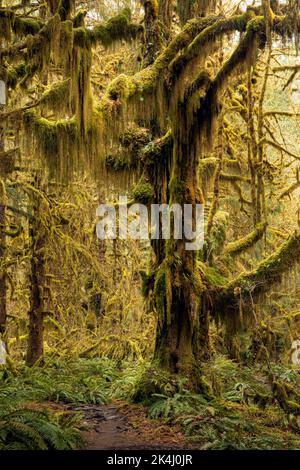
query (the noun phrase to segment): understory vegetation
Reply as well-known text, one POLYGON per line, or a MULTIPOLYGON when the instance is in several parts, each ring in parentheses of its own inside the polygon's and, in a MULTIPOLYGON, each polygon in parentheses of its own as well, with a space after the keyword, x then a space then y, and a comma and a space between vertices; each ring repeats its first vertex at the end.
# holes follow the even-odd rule
POLYGON ((85 429, 79 412, 64 411, 63 406, 67 404, 107 404, 113 402, 139 403, 146 407, 149 418, 172 426, 179 425, 186 438, 187 445, 205 450, 214 449, 298 449, 300 445, 299 424, 300 409, 299 405, 300 381, 298 369, 272 363, 269 367, 255 366, 251 367, 241 366, 223 356, 218 355, 206 364, 203 377, 203 393, 190 392, 187 381, 175 375, 164 375, 160 369, 148 361, 119 363, 111 359, 50 360, 42 367, 29 368, 24 366, 13 374, 8 369, 2 370, 0 397, 0 437, 1 449, 73 449, 81 445, 80 432, 85 429), (293 403, 295 408, 286 409, 273 383, 285 390, 287 403, 293 403), (61 405, 61 409, 56 411, 51 408, 53 404, 61 405))

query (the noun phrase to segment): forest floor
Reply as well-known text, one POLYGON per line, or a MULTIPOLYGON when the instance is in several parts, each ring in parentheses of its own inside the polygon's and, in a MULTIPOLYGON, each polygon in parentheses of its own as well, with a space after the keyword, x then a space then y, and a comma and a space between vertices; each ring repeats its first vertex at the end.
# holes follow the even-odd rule
POLYGON ((127 405, 113 404, 100 407, 95 407, 96 412, 90 409, 86 410, 85 415, 85 420, 89 426, 89 430, 84 432, 84 436, 85 448, 89 450, 98 449, 125 450, 130 450, 181 449, 186 448, 185 440, 179 429, 173 428, 156 420, 151 422, 147 416, 144 407, 136 405, 127 405))
POLYGON ((83 439, 83 449, 88 450, 162 450, 191 449, 191 446, 187 444, 183 435, 178 426, 171 426, 166 424, 161 420, 150 420, 147 416, 147 410, 145 406, 130 404, 121 401, 117 401, 111 404, 101 405, 80 404, 76 405, 72 404, 63 406, 55 404, 51 405, 52 410, 59 409, 68 413, 78 413, 82 415, 83 439))

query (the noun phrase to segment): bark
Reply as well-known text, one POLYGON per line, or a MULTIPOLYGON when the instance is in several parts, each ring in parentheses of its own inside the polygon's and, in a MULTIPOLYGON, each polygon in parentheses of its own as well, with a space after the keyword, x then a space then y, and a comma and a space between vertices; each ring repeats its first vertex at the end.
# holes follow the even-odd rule
POLYGON ((168 40, 171 34, 172 17, 173 13, 173 0, 159 0, 159 17, 164 27, 164 35, 167 40, 168 40))
POLYGON ((31 261, 30 284, 30 300, 29 323, 29 331, 27 355, 26 362, 28 366, 32 366, 37 363, 38 360, 41 365, 43 354, 44 314, 45 309, 44 308, 43 287, 45 284, 45 265, 44 252, 46 244, 46 235, 40 221, 40 215, 38 207, 38 201, 34 198, 35 214, 34 220, 31 221, 30 232, 32 254, 31 261))
MULTIPOLYGON (((196 262, 196 251, 188 251, 185 245, 187 241, 184 236, 182 240, 175 240, 171 233, 171 239, 166 241, 164 257, 155 275, 154 292, 158 321, 155 350, 155 358, 161 366, 169 371, 186 375, 190 377, 194 388, 198 387, 198 374, 195 373, 204 354, 207 344, 201 344, 201 338, 208 339, 206 307, 200 297, 202 287, 201 278, 197 275, 196 262), (200 332, 200 325, 205 330, 200 332)), ((198 156, 195 148, 190 146, 189 121, 187 108, 189 100, 179 104, 173 115, 172 126, 172 136, 173 140, 172 157, 169 164, 169 170, 165 173, 168 191, 165 195, 168 205, 179 204, 183 210, 184 204, 190 204, 194 207, 203 202, 202 192, 198 190, 198 156)), ((192 221, 193 228, 195 228, 195 212, 192 221)))
MULTIPOLYGON (((6 275, 6 271, 3 265, 0 268, 0 334, 4 334, 6 327, 7 308, 6 301, 7 284, 6 275)), ((5 224, 6 207, 2 187, 3 182, 0 182, 0 265, 5 263, 6 247, 5 224)))
POLYGON ((158 4, 157 0, 142 0, 145 12, 145 17, 144 21, 145 29, 145 35, 144 39, 145 43, 145 67, 153 63, 160 49, 161 42, 160 37, 160 30, 158 22, 158 4))

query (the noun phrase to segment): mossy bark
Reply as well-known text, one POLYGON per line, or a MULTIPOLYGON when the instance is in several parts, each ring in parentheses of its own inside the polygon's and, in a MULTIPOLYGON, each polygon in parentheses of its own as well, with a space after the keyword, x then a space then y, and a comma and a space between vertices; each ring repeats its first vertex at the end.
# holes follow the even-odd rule
POLYGON ((145 65, 147 66, 153 63, 159 51, 161 43, 160 36, 160 30, 158 20, 158 0, 142 0, 145 12, 145 17, 144 21, 145 27, 145 65))
POLYGON ((46 242, 46 235, 41 223, 41 214, 39 210, 39 202, 34 195, 33 199, 34 211, 35 209, 34 217, 30 223, 30 230, 31 245, 30 288, 30 300, 29 323, 29 332, 27 348, 27 355, 26 362, 28 366, 32 366, 38 362, 41 365, 44 351, 43 347, 44 327, 44 304, 43 287, 45 284, 45 261, 44 257, 46 242))
POLYGON ((6 209, 4 193, 3 188, 3 183, 1 180, 0 185, 0 335, 5 333, 6 326, 7 308, 6 302, 7 284, 7 279, 6 271, 4 267, 6 251, 5 221, 6 209))

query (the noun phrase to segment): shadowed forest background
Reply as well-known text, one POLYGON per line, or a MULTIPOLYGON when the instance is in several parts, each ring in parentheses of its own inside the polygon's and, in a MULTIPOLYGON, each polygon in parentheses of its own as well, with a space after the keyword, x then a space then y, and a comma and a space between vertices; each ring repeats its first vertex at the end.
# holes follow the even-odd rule
POLYGON ((300 15, 298 0, 243 2, 232 0, 0 0, 0 336, 1 342, 0 389, 0 449, 68 449, 83 448, 127 448, 147 448, 150 444, 160 448, 232 449, 300 449, 300 231, 300 150, 300 63, 299 59, 300 15), (185 251, 185 240, 98 240, 96 234, 96 207, 101 203, 117 204, 119 195, 127 195, 129 201, 145 204, 203 204, 205 209, 205 244, 200 251, 185 251), (127 419, 124 429, 106 434, 105 421, 127 419))

